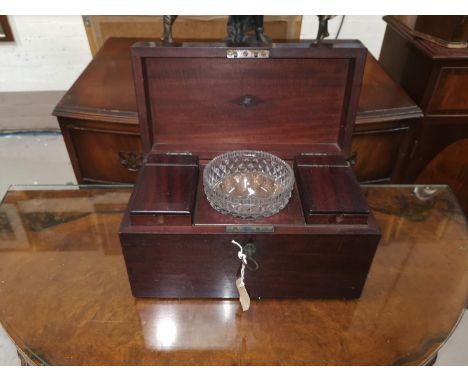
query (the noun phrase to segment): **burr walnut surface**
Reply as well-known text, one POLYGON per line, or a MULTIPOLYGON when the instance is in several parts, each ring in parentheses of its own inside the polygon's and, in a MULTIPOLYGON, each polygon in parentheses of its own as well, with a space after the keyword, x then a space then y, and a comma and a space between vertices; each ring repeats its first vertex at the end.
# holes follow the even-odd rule
POLYGON ((454 329, 466 305, 468 294, 468 236, 466 220, 449 188, 442 186, 369 186, 362 189, 382 231, 382 237, 361 297, 355 300, 253 300, 249 311, 243 313, 237 300, 134 299, 131 294, 117 233, 132 188, 123 187, 66 187, 56 190, 12 190, 7 193, 0 208, 0 321, 21 353, 33 364, 74 365, 113 365, 117 364, 172 365, 198 364, 245 365, 261 364, 328 365, 415 365, 429 362, 454 329))

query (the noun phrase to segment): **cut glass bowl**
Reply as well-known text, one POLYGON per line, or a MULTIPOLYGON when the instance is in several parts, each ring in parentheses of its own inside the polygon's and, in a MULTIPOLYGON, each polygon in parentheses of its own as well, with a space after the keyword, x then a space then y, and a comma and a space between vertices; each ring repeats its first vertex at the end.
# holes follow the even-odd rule
POLYGON ((284 161, 278 157, 263 151, 240 150, 225 153, 216 157, 207 164, 203 173, 204 190, 208 200, 212 207, 222 213, 236 217, 253 219, 270 216, 277 213, 285 207, 290 199, 294 184, 294 173, 291 167, 284 161))

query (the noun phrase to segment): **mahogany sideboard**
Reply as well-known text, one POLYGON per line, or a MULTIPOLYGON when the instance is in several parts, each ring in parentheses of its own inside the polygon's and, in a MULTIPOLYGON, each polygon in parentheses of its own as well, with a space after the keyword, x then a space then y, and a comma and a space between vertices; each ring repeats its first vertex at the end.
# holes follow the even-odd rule
MULTIPOLYGON (((78 183, 134 183, 141 158, 140 134, 132 74, 130 46, 145 39, 129 38, 109 38, 88 66, 54 109, 53 115, 57 116, 78 183)), ((392 80, 381 68, 375 58, 368 54, 353 137, 351 162, 355 162, 354 169, 359 181, 367 183, 382 183, 387 182, 398 183, 408 160, 411 138, 417 119, 422 116, 421 111, 397 83, 392 80)))
POLYGON ((419 38, 416 29, 418 16, 384 16, 387 26, 379 60, 382 66, 394 80, 400 84, 422 109, 424 116, 419 122, 415 131, 412 157, 401 179, 407 183, 447 184, 452 188, 466 214, 468 214, 468 48, 448 48, 431 41, 419 38))

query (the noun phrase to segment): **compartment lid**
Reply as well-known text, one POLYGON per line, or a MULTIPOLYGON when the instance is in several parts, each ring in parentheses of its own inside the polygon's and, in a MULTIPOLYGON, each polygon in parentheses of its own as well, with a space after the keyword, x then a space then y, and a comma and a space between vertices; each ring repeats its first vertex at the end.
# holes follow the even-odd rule
POLYGON ((150 155, 147 161, 143 164, 130 204, 130 219, 133 224, 142 225, 167 224, 190 225, 195 202, 198 174, 198 167, 197 158, 192 156, 172 155, 150 155))
POLYGON ((352 224, 366 224, 370 210, 366 200, 363 195, 360 187, 350 166, 345 162, 343 157, 329 155, 323 156, 317 155, 306 156, 302 155, 297 157, 295 161, 296 179, 300 191, 304 214, 308 223, 327 224, 331 223, 352 224))
POLYGON ((166 44, 154 42, 144 42, 135 44, 132 49, 134 76, 143 147, 145 152, 190 152, 202 159, 209 159, 222 152, 238 149, 258 149, 272 152, 286 159, 291 159, 302 152, 349 153, 366 54, 366 50, 360 42, 342 40, 320 43, 280 43, 269 45, 247 46, 231 46, 221 43, 200 43, 166 44))

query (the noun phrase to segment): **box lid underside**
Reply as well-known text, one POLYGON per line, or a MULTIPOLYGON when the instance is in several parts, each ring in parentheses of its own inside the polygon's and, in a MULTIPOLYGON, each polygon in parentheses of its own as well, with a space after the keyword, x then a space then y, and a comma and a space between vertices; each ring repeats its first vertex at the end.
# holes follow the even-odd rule
POLYGON ((270 58, 246 59, 226 58, 228 48, 191 47, 187 48, 154 46, 150 48, 143 46, 133 48, 135 78, 144 150, 155 152, 189 151, 203 159, 208 159, 222 152, 238 149, 260 149, 279 154, 283 157, 290 158, 303 152, 324 152, 349 154, 350 142, 361 82, 366 49, 353 42, 352 48, 338 48, 328 45, 309 45, 289 47, 286 43, 280 48, 273 47, 269 49, 270 58))

